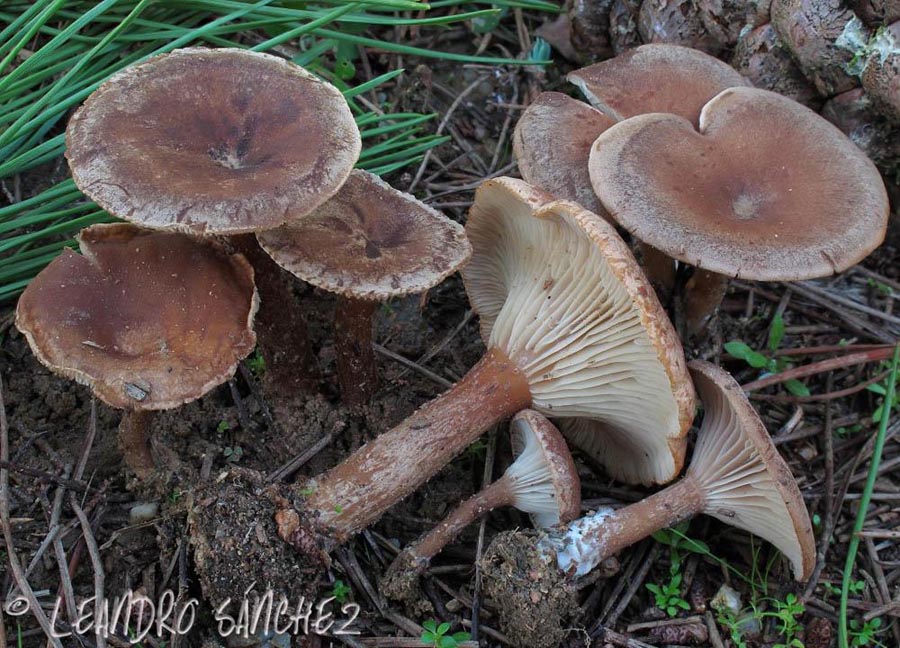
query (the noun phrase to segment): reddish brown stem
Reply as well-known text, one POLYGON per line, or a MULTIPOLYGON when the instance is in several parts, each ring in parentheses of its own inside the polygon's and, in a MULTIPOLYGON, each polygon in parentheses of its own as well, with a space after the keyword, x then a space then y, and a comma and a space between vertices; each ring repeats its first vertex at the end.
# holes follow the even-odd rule
POLYGON ((295 280, 277 265, 261 247, 254 235, 239 235, 230 237, 233 247, 248 259, 255 271, 254 279, 260 298, 260 306, 255 318, 255 327, 258 337, 258 345, 266 364, 266 386, 282 395, 287 396, 314 391, 319 383, 319 371, 309 340, 306 322, 300 305, 294 296, 291 285, 295 280))
POLYGON ((423 567, 449 543, 455 538, 471 523, 489 511, 499 507, 512 505, 512 497, 507 479, 505 475, 480 492, 467 499, 456 508, 435 527, 407 549, 417 563, 423 567))
POLYGON ((693 336, 703 331, 710 319, 717 311, 726 293, 729 280, 727 276, 705 270, 697 267, 686 284, 684 294, 684 302, 685 320, 688 334, 693 336))
POLYGON ((374 394, 378 386, 377 368, 372 343, 373 315, 378 304, 374 301, 338 297, 335 310, 335 341, 336 367, 341 390, 342 401, 351 406, 357 406, 368 402, 374 394))
POLYGON ((671 486, 638 502, 617 510, 604 518, 597 524, 591 524, 579 541, 588 551, 582 551, 582 555, 590 559, 589 569, 624 549, 662 529, 671 527, 702 512, 705 504, 705 495, 693 477, 688 476, 671 486))
POLYGON ((127 464, 140 480, 145 480, 152 474, 156 466, 151 452, 149 430, 150 423, 154 416, 154 412, 145 410, 139 411, 125 411, 119 425, 119 441, 120 449, 127 464))
POLYGON ((361 448, 342 463, 311 483, 312 493, 307 500, 307 509, 319 512, 319 523, 340 541, 364 528, 379 518, 391 506, 404 498, 433 476, 492 425, 531 405, 532 398, 526 378, 514 363, 500 350, 493 349, 451 389, 418 410, 399 425, 361 448))
POLYGON ((675 261, 665 253, 647 244, 639 242, 637 246, 641 254, 641 265, 645 274, 655 289, 662 304, 667 304, 674 288, 676 273, 675 261))

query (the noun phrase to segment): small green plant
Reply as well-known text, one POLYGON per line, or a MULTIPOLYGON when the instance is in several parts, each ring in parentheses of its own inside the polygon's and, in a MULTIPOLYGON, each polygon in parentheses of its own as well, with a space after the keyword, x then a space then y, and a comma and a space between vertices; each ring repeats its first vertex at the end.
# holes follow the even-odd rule
POLYGON ((863 425, 859 423, 849 426, 844 426, 838 427, 835 431, 835 435, 841 438, 848 438, 854 435, 863 429, 863 425))
POLYGON ((422 642, 428 644, 434 648, 456 648, 461 642, 468 641, 471 637, 470 633, 466 632, 458 632, 451 635, 446 635, 452 624, 445 622, 438 625, 435 620, 427 620, 422 624, 425 629, 420 638, 422 642))
POLYGON ((184 493, 180 489, 176 488, 169 494, 168 498, 169 502, 173 505, 177 504, 179 500, 183 497, 184 493))
POLYGON ((767 616, 775 618, 778 624, 778 629, 783 641, 773 645, 772 648, 804 648, 804 644, 797 635, 804 629, 799 622, 799 618, 805 611, 805 607, 795 594, 789 592, 783 601, 776 599, 771 599, 773 611, 764 613, 767 616))
POLYGON ((239 446, 234 446, 232 447, 224 447, 223 453, 227 461, 234 463, 239 462, 243 455, 243 449, 239 446))
POLYGON ((727 630, 731 642, 735 648, 748 648, 748 644, 743 637, 737 617, 733 610, 723 605, 721 608, 716 609, 718 623, 727 630))
POLYGON ((340 505, 335 505, 334 508, 334 512, 338 514, 341 514, 343 511, 343 507, 340 505))
POLYGON ((339 579, 334 582, 331 594, 339 603, 345 603, 349 594, 352 592, 352 588, 345 584, 342 580, 339 579))
POLYGON ((698 551, 704 544, 683 535, 687 528, 685 523, 674 529, 666 529, 658 531, 653 534, 654 539, 670 548, 669 582, 661 585, 647 583, 646 588, 654 595, 655 605, 671 617, 677 616, 681 611, 690 609, 690 604, 681 597, 681 588, 683 577, 681 570, 683 560, 681 550, 698 551))
POLYGON ((222 434, 230 429, 230 424, 226 421, 223 420, 218 423, 216 430, 217 434, 222 434))
MULTIPOLYGON (((757 369, 762 369, 765 373, 776 374, 792 367, 784 357, 775 358, 757 351, 741 340, 733 340, 724 344, 724 348, 731 356, 743 360, 751 367, 757 369)), ((785 327, 782 315, 776 315, 771 322, 767 343, 768 353, 773 354, 777 351, 784 337, 785 327)), ((789 379, 783 383, 788 392, 796 396, 805 397, 810 395, 808 388, 801 381, 794 379, 789 379)))
POLYGON ((265 373, 266 367, 265 359, 258 348, 246 361, 247 366, 255 377, 260 378, 265 373))
MULTIPOLYGON (((865 589, 865 581, 859 580, 851 580, 849 586, 849 593, 859 595, 863 593, 865 589)), ((824 582, 823 585, 827 592, 835 596, 840 596, 841 592, 840 587, 836 586, 829 582, 824 582)))
MULTIPOLYGON (((889 386, 888 379, 885 379, 884 383, 878 383, 870 385, 865 389, 880 396, 878 408, 872 413, 872 421, 879 424, 889 406, 885 403, 889 386)), ((890 409, 898 409, 900 406, 900 379, 898 379, 898 383, 891 401, 890 409)), ((890 362, 881 362, 882 371, 888 371, 890 368, 890 362)))
POLYGON ((682 579, 682 574, 676 571, 676 567, 673 563, 670 567, 670 578, 668 583, 661 585, 652 584, 647 584, 646 588, 654 594, 655 601, 655 605, 671 617, 675 617, 683 610, 689 610, 690 606, 688 602, 682 598, 680 594, 682 579))
POLYGON ((888 285, 883 283, 872 278, 868 278, 867 283, 868 287, 875 290, 877 292, 882 296, 886 296, 889 297, 893 295, 893 289, 888 285))
POLYGON ((874 618, 861 624, 856 620, 851 620, 849 626, 850 644, 851 648, 863 648, 869 646, 874 646, 884 648, 884 645, 876 639, 876 635, 881 631, 882 622, 882 618, 874 618))
POLYGON ((312 495, 315 491, 314 487, 310 486, 299 490, 299 494, 304 497, 308 497, 312 495))

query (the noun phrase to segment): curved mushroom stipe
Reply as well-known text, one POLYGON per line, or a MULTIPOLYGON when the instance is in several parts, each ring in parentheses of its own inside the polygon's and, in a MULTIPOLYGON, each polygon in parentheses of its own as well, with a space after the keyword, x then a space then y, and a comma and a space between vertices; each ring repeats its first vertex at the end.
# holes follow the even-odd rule
POLYGON ((593 190, 588 170, 588 164, 591 145, 602 132, 614 124, 615 120, 587 104, 556 92, 543 92, 528 107, 517 122, 513 137, 513 149, 520 173, 525 181, 559 198, 578 203, 588 210, 610 221, 609 217, 593 190))
POLYGON ((729 87, 748 86, 749 82, 730 66, 716 58, 696 49, 668 44, 645 44, 605 61, 569 73, 567 80, 577 86, 591 104, 616 121, 647 113, 665 113, 680 116, 696 124, 703 106, 713 97, 729 87))
POLYGON ((271 55, 234 48, 213 49, 185 48, 151 58, 118 72, 93 93, 70 119, 66 132, 67 156, 75 184, 109 213, 139 225, 196 234, 239 234, 276 227, 291 219, 303 217, 334 194, 346 180, 361 151, 361 137, 346 101, 337 89, 289 61, 271 55))
POLYGON ((391 598, 406 599, 412 590, 411 583, 428 568, 432 559, 470 524, 487 512, 503 506, 512 506, 531 515, 536 527, 548 527, 574 519, 580 512, 580 481, 572 457, 561 434, 551 422, 533 410, 524 410, 511 419, 510 430, 514 461, 500 478, 459 505, 435 527, 401 552, 389 567, 382 582, 382 590, 391 598))
POLYGON ((276 263, 300 279, 339 296, 334 320, 337 369, 343 399, 350 405, 360 405, 369 401, 377 388, 377 371, 372 344, 372 319, 378 303, 394 298, 426 291, 453 273, 470 258, 471 247, 461 226, 410 195, 395 189, 373 174, 355 169, 336 195, 302 219, 292 221, 278 228, 257 234, 258 241, 276 263))

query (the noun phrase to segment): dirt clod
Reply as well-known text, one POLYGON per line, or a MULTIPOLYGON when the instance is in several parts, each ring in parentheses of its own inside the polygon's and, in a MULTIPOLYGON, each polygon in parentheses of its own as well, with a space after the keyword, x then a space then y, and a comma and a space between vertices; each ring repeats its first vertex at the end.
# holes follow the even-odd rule
POLYGON ((483 586, 499 615, 503 629, 516 637, 517 644, 536 648, 560 646, 568 628, 578 611, 575 588, 555 566, 555 557, 548 563, 548 555, 536 546, 542 534, 535 532, 510 531, 498 534, 486 551, 482 560, 483 586))
POLYGON ((272 590, 276 598, 285 597, 290 601, 313 597, 320 577, 326 567, 324 553, 313 551, 301 553, 281 540, 275 518, 279 502, 287 498, 287 487, 268 485, 254 471, 233 469, 218 476, 212 483, 200 486, 192 493, 193 501, 189 516, 190 532, 197 569, 205 596, 215 605, 227 599, 240 600, 248 590, 261 593, 272 590))

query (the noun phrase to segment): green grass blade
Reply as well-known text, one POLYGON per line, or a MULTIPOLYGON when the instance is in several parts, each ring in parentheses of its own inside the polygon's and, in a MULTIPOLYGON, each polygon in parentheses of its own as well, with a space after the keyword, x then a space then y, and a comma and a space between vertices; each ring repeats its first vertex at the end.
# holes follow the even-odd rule
POLYGON ((849 648, 848 606, 850 582, 860 542, 860 534, 865 523, 885 444, 887 430, 895 395, 898 370, 900 363, 900 343, 895 348, 888 379, 888 387, 884 402, 887 404, 879 425, 871 458, 868 473, 850 540, 842 577, 838 635, 840 648, 849 648))

